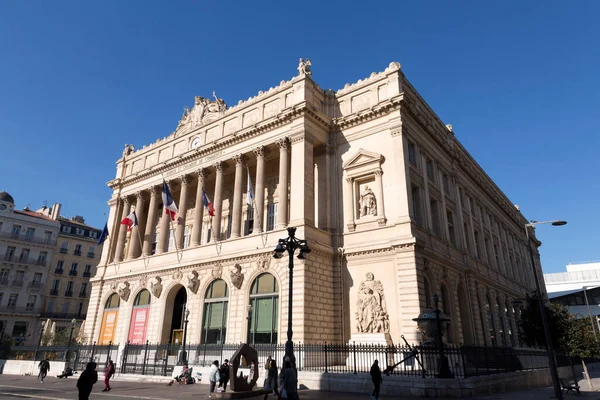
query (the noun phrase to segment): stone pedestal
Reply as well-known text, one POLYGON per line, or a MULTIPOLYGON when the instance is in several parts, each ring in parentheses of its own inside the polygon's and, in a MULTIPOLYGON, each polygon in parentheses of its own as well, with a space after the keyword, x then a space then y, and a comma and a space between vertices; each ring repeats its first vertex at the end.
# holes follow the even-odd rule
POLYGON ((381 370, 385 369, 387 365, 394 363, 393 354, 386 351, 387 347, 393 344, 389 333, 353 333, 348 344, 349 348, 349 353, 346 361, 346 365, 351 366, 355 366, 359 368, 369 367, 373 364, 374 360, 378 360, 381 370))
POLYGON ((357 345, 374 345, 389 346, 393 344, 391 337, 389 333, 353 333, 349 342, 351 346, 355 343, 357 345))

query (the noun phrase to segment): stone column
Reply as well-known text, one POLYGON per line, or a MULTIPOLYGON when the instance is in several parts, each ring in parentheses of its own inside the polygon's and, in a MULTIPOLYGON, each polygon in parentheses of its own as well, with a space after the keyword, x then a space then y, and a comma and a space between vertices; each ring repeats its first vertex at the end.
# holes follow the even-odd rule
POLYGON ((384 207, 383 194, 382 172, 381 168, 374 171, 375 179, 375 191, 376 199, 377 219, 379 226, 384 226, 386 222, 384 207))
POLYGON ((234 156, 235 164, 234 196, 233 197, 232 224, 231 238, 236 238, 240 237, 241 230, 242 208, 242 195, 243 172, 245 164, 245 158, 243 154, 234 156))
POLYGON ((179 205, 178 209, 176 230, 175 237, 175 243, 177 248, 184 249, 184 238, 186 222, 188 189, 191 180, 188 175, 183 175, 181 178, 181 188, 179 200, 179 205))
POLYGON ((344 210, 347 227, 349 231, 355 231, 355 220, 354 191, 354 186, 352 178, 346 177, 345 180, 346 192, 343 197, 344 203, 344 210))
POLYGON ((215 162, 214 166, 216 170, 216 174, 214 196, 214 204, 215 214, 212 223, 212 241, 221 241, 221 230, 222 208, 222 200, 223 178, 223 174, 226 167, 226 163, 220 161, 216 163, 215 162))
POLYGON ((290 210, 289 223, 296 226, 301 225, 305 225, 314 226, 315 222, 314 213, 314 150, 312 139, 308 133, 303 132, 291 138, 291 179, 294 183, 291 188, 290 199, 290 210))
POLYGON ((286 137, 277 141, 280 149, 279 166, 279 176, 278 191, 279 203, 277 213, 277 228, 283 228, 287 227, 288 219, 288 167, 289 163, 288 158, 289 141, 286 137))
POLYGON ((201 230, 203 218, 204 209, 203 196, 203 190, 204 182, 208 172, 203 169, 197 170, 198 180, 198 184, 196 193, 195 206, 195 211, 191 237, 191 246, 196 246, 200 245, 201 241, 201 230))
POLYGON ((159 192, 157 187, 152 187, 150 190, 150 201, 149 205, 148 212, 145 224, 145 230, 143 247, 142 252, 143 256, 147 256, 151 255, 156 225, 157 199, 159 192))
MULTIPOLYGON (((127 225, 120 225, 119 230, 115 253, 115 261, 119 262, 123 260, 125 243, 127 231, 127 225)), ((130 213, 131 205, 130 199, 128 197, 123 198, 124 205, 123 203, 123 208, 120 219, 116 220, 118 224, 123 219, 130 213)))
MULTIPOLYGON (((169 214, 165 210, 165 205, 164 203, 161 210, 162 214, 160 218, 160 222, 159 226, 160 228, 159 235, 157 243, 156 254, 160 254, 164 253, 168 251, 168 245, 170 233, 170 228, 171 218, 169 214)), ((173 183, 167 182, 170 192, 173 193, 173 183)))
POLYGON ((140 257, 141 245, 141 232, 145 231, 146 216, 145 205, 147 197, 144 192, 140 191, 137 195, 135 210, 138 221, 138 226, 133 227, 131 231, 130 240, 130 244, 127 259, 134 259, 140 257))
POLYGON ((267 150, 266 146, 261 146, 253 150, 257 158, 256 180, 255 195, 255 202, 256 206, 254 211, 255 215, 254 216, 255 222, 253 232, 262 233, 263 229, 264 221, 263 217, 264 213, 264 207, 265 175, 265 169, 267 150))

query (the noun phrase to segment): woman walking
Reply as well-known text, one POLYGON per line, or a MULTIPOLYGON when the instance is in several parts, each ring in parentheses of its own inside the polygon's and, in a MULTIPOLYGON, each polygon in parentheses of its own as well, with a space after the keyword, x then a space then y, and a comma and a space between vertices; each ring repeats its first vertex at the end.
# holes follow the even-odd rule
POLYGON ((267 372, 267 377, 265 381, 264 389, 267 393, 265 393, 264 400, 268 398, 268 392, 272 391, 276 395, 279 400, 280 396, 278 389, 278 371, 275 359, 270 361, 270 366, 267 372))
POLYGON ((219 362, 220 361, 216 360, 212 363, 211 368, 209 374, 209 382, 210 384, 208 397, 210 398, 212 397, 212 393, 214 393, 217 382, 220 380, 219 367, 219 362))
POLYGON ((371 368, 370 373, 374 387, 374 389, 371 395, 371 399, 378 400, 379 398, 380 387, 382 382, 382 374, 380 369, 378 365, 378 360, 375 360, 371 368))
POLYGON ((112 360, 109 360, 109 362, 104 371, 104 381, 105 387, 102 391, 104 392, 112 390, 111 389, 109 382, 111 377, 113 376, 115 372, 115 368, 114 364, 112 360))

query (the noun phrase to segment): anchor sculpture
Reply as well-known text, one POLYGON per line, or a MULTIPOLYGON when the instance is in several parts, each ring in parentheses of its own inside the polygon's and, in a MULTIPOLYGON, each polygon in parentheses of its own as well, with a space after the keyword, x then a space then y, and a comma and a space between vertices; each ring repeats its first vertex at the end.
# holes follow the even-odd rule
POLYGON ((393 365, 389 365, 385 368, 384 372, 387 377, 394 369, 403 363, 413 358, 415 358, 421 368, 423 376, 426 374, 426 370, 420 360, 418 354, 419 351, 417 346, 413 347, 408 343, 403 335, 401 335, 402 340, 403 340, 410 351, 409 355, 402 360, 397 363, 393 365))

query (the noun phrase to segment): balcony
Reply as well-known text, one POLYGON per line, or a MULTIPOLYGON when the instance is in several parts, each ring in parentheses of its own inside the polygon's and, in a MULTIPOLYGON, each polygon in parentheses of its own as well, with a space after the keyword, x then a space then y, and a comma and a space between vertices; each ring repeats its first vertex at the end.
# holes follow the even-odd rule
POLYGON ((59 268, 55 269, 54 273, 58 275, 62 275, 64 271, 64 269, 60 268, 62 269, 57 269, 59 268))
POLYGON ((35 292, 36 292, 42 289, 42 287, 46 284, 38 280, 38 282, 33 282, 29 283, 28 288, 30 291, 35 292))
POLYGON ((4 256, 4 261, 13 263, 17 264, 26 265, 39 266, 44 267, 48 264, 46 259, 36 259, 32 258, 18 257, 7 255, 4 256))
POLYGON ((65 297, 73 297, 73 291, 66 291, 65 293, 65 297))
POLYGON ((12 287, 23 287, 24 283, 24 280, 20 279, 22 280, 13 279, 10 285, 12 287))
POLYGON ((77 270, 70 270, 69 272, 69 276, 77 276, 77 270))
POLYGON ((76 250, 72 253, 76 256, 81 256, 81 250, 76 250))
POLYGON ((50 295, 54 296, 58 296, 59 290, 57 289, 53 289, 50 291, 50 295))
POLYGON ((68 252, 68 248, 60 248, 59 252, 62 254, 67 254, 68 252))
POLYGON ((87 278, 91 277, 91 272, 83 272, 82 276, 85 278, 87 278))
POLYGON ((30 243, 34 243, 43 245, 52 246, 52 247, 56 245, 56 239, 44 238, 40 238, 24 234, 14 234, 11 232, 0 232, 0 238, 4 238, 15 241, 30 243))
POLYGON ((4 313, 27 314, 39 314, 41 310, 39 307, 25 306, 27 307, 18 307, 13 304, 8 304, 6 305, 1 305, 0 308, 0 313, 4 313))
POLYGON ((88 258, 93 258, 95 257, 95 253, 93 252, 88 252, 87 255, 88 258))
POLYGON ((66 313, 44 312, 40 315, 44 318, 61 319, 63 319, 70 320, 74 318, 78 320, 84 319, 86 318, 86 314, 66 313))

